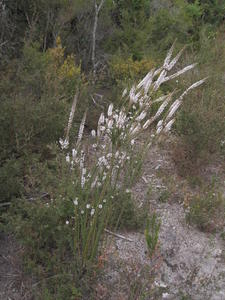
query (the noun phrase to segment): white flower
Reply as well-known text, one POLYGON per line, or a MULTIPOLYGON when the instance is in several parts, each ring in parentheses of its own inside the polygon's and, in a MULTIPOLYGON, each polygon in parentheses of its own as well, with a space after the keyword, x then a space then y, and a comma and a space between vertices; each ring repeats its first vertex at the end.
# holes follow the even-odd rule
POLYGON ((81 142, 83 135, 85 123, 86 120, 87 110, 86 110, 83 117, 81 122, 80 125, 79 131, 78 134, 77 145, 81 142))
POLYGON ((156 128, 157 128, 156 134, 158 134, 162 131, 163 127, 163 122, 161 119, 157 124, 156 128))
POLYGON ((93 144, 92 146, 94 149, 97 148, 97 144, 93 144))
POLYGON ((100 125, 104 123, 104 118, 105 120, 104 113, 101 113, 101 114, 99 118, 98 124, 100 125))
POLYGON ((87 204, 86 207, 88 210, 90 208, 90 204, 87 204))
POLYGON ((73 159, 75 159, 77 155, 77 150, 76 149, 72 149, 72 155, 73 159))
POLYGON ((170 131, 172 126, 175 121, 175 119, 173 119, 169 121, 166 125, 164 129, 165 134, 166 133, 170 131))
POLYGON ((122 98, 123 96, 124 98, 127 93, 127 89, 125 88, 122 94, 122 98))
POLYGON ((99 204, 98 206, 101 210, 102 208, 102 204, 99 204))
POLYGON ((78 198, 75 198, 73 201, 74 205, 77 206, 78 204, 78 198))
POLYGON ((81 214, 84 214, 84 210, 81 210, 81 214))
POLYGON ((131 145, 134 145, 135 143, 135 139, 132 139, 131 141, 131 145))
POLYGON ((66 222, 66 225, 70 224, 69 223, 68 219, 66 222))
POLYGON ((113 108, 113 104, 111 103, 108 108, 108 116, 110 117, 112 114, 113 108))
POLYGON ((100 131, 105 131, 106 127, 105 129, 105 126, 101 126, 99 127, 100 131))
MULTIPOLYGON (((81 187, 83 188, 85 184, 86 180, 85 175, 86 174, 82 172, 81 177, 81 187)), ((82 170, 87 170, 85 168, 82 170)))
POLYGON ((60 138, 59 141, 61 148, 62 149, 66 149, 68 147, 69 143, 70 142, 66 139, 64 140, 60 138))
POLYGON ((150 124, 151 124, 151 120, 150 119, 146 121, 143 126, 143 129, 147 129, 150 124))
POLYGON ((130 193, 130 190, 128 189, 126 189, 126 193, 130 193))
POLYGON ((167 293, 163 293, 162 296, 163 300, 165 298, 168 298, 169 294, 167 293))
POLYGON ((91 136, 94 137, 96 137, 96 133, 95 130, 92 130, 91 132, 91 136))
POLYGON ((103 199, 103 203, 106 203, 106 199, 103 199))
POLYGON ((115 156, 115 158, 118 158, 119 156, 119 151, 116 151, 115 156))
POLYGON ((145 117, 147 113, 144 111, 142 111, 140 115, 136 118, 136 121, 142 121, 145 117))
POLYGON ((91 185, 91 189, 93 189, 96 185, 98 178, 98 176, 97 176, 94 181, 93 181, 91 185))
POLYGON ((69 163, 70 163, 70 155, 68 153, 66 156, 66 162, 69 163))
POLYGON ((130 129, 130 134, 133 135, 139 131, 141 127, 139 123, 137 126, 130 129))
POLYGON ((95 209, 93 207, 91 210, 91 214, 90 212, 91 216, 93 216, 95 212, 95 209))
MULTIPOLYGON (((108 124, 107 124, 109 129, 112 129, 113 125, 113 120, 109 120, 108 124)), ((110 131, 109 130, 109 132, 110 132, 110 131)))

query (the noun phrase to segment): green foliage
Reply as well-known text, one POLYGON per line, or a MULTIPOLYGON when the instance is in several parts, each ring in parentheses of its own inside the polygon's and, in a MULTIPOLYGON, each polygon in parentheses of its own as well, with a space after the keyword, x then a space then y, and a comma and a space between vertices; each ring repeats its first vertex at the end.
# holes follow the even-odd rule
POLYGON ((161 224, 157 217, 156 213, 153 213, 147 220, 146 228, 144 233, 145 235, 145 239, 146 241, 149 254, 150 258, 151 256, 151 259, 154 254, 158 243, 159 233, 160 228, 161 224))
POLYGON ((112 14, 113 23, 115 23, 115 31, 110 39, 106 40, 106 48, 117 52, 119 48, 123 53, 125 52, 127 56, 131 56, 133 60, 138 60, 142 59, 144 54, 146 53, 148 38, 147 39, 148 34, 147 30, 149 14, 149 1, 143 0, 129 0, 125 1, 115 1, 115 5, 112 14))
POLYGON ((112 207, 111 224, 112 228, 116 228, 124 230, 132 230, 140 228, 142 228, 145 222, 147 215, 147 210, 145 210, 145 207, 138 208, 135 204, 130 192, 128 191, 123 193, 120 193, 115 197, 114 202, 114 206, 112 207))
POLYGON ((225 9, 225 5, 224 1, 218 0, 201 0, 200 3, 203 11, 202 16, 204 22, 209 23, 213 25, 219 25, 224 21, 225 9))
MULTIPOLYGON (((36 277, 41 279, 35 287, 33 292, 36 299, 74 299, 74 297, 80 298, 83 293, 88 293, 88 284, 92 271, 90 267, 87 270, 83 268, 78 253, 74 252, 74 236, 73 231, 68 228, 72 225, 66 225, 66 220, 72 212, 68 202, 65 207, 65 201, 61 199, 56 200, 54 199, 49 203, 42 199, 31 203, 24 201, 11 210, 11 215, 10 219, 13 226, 13 230, 17 237, 23 245, 25 250, 24 257, 25 269, 28 273, 32 272, 36 277)), ((8 214, 7 223, 9 217, 8 214)))
MULTIPOLYGON (((70 107, 70 102, 76 90, 79 86, 82 80, 80 67, 75 65, 74 56, 68 56, 64 59, 64 50, 61 45, 59 40, 57 46, 44 53, 40 52, 37 45, 25 45, 23 52, 23 56, 21 61, 13 61, 6 74, 6 79, 2 75, 1 90, 1 100, 0 104, 1 114, 0 118, 1 122, 0 134, 1 138, 0 153, 0 167, 1 179, 0 183, 1 197, 1 201, 7 201, 13 196, 18 196, 25 192, 30 185, 30 177, 29 173, 36 173, 38 163, 50 159, 52 155, 49 146, 56 141, 63 135, 64 127, 66 123, 66 117, 65 113, 70 107)), ((33 190, 35 185, 32 183, 33 190)))
POLYGON ((206 156, 203 154, 217 153, 220 151, 224 135, 225 126, 224 119, 225 112, 224 91, 224 71, 225 65, 222 59, 217 60, 219 57, 223 58, 225 51, 225 45, 223 39, 224 34, 222 33, 211 39, 203 35, 202 40, 202 48, 197 56, 196 60, 201 62, 199 67, 202 77, 210 76, 204 88, 193 94, 192 98, 185 102, 183 107, 177 118, 176 126, 176 130, 185 145, 185 147, 191 155, 190 159, 197 159, 206 156))
POLYGON ((207 187, 197 196, 193 197, 191 201, 189 206, 189 210, 186 215, 187 221, 191 224, 195 224, 200 230, 208 232, 215 232, 219 230, 223 229, 224 225, 225 211, 225 199, 224 197, 215 185, 210 185, 212 186, 207 187))

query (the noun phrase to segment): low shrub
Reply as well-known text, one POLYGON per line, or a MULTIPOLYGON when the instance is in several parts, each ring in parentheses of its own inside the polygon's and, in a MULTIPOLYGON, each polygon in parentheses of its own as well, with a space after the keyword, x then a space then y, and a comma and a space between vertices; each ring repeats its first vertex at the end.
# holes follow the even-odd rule
POLYGON ((201 192, 196 196, 191 199, 189 206, 189 210, 186 216, 188 223, 196 225, 200 230, 208 232, 215 232, 224 228, 225 212, 225 198, 217 188, 213 184, 212 186, 207 187, 201 192))

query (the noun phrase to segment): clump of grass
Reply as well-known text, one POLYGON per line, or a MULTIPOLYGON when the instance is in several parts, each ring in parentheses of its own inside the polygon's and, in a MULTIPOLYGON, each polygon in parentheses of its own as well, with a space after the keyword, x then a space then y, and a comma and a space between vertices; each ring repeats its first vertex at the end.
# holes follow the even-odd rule
POLYGON ((153 213, 147 220, 146 228, 144 234, 145 232, 145 238, 147 245, 150 258, 153 256, 157 247, 159 235, 160 228, 161 224, 157 217, 156 213, 153 213))
POLYGON ((170 196, 170 191, 167 189, 163 190, 162 190, 159 196, 158 200, 163 203, 167 202, 169 200, 170 196))

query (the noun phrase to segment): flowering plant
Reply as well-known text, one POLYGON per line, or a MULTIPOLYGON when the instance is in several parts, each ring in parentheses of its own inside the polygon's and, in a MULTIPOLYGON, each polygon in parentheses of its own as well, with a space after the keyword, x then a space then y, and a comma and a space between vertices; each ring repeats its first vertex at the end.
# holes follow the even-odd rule
MULTIPOLYGON (((137 85, 133 85, 129 91, 125 89, 122 95, 123 100, 120 108, 116 109, 112 103, 109 106, 106 114, 102 113, 99 118, 97 128, 91 131, 90 144, 88 148, 83 141, 83 135, 87 112, 86 110, 81 122, 75 148, 72 149, 71 153, 66 153, 66 160, 70 168, 74 186, 69 196, 74 207, 74 215, 69 217, 72 218, 66 222, 74 232, 74 250, 80 254, 82 258, 83 264, 95 258, 98 248, 99 242, 105 227, 109 224, 115 202, 119 193, 125 190, 129 192, 139 171, 144 153, 149 149, 152 138, 156 137, 163 133, 168 133, 175 121, 175 115, 185 96, 193 89, 201 85, 206 79, 196 82, 189 87, 179 96, 174 100, 175 91, 157 98, 157 92, 162 84, 177 77, 194 68, 197 64, 192 64, 172 74, 167 75, 174 67, 182 54, 183 49, 172 59, 174 44, 169 51, 162 67, 150 71, 137 85), (141 133, 150 126, 154 132, 145 144, 142 149, 136 147, 137 138, 141 133), (152 113, 152 108, 154 103, 158 103, 159 107, 155 114, 152 113)), ((60 140, 61 149, 67 149, 69 145, 69 134, 78 98, 76 94, 68 123, 66 138, 60 140)), ((123 208, 123 203, 121 203, 121 213, 123 208)))

